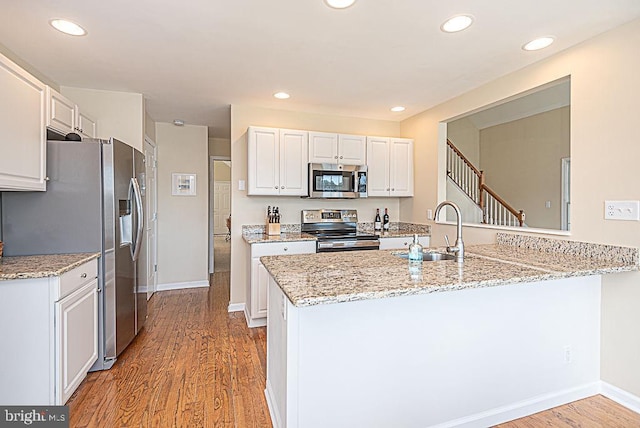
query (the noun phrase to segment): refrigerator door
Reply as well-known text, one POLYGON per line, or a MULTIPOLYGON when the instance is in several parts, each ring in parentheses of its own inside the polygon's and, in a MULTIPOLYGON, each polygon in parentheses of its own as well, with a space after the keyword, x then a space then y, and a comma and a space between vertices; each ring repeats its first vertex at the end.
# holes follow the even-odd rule
POLYGON ((135 202, 136 214, 134 223, 136 232, 134 254, 136 261, 136 333, 140 331, 146 320, 147 316, 147 298, 148 258, 146 241, 145 226, 144 222, 145 218, 146 199, 145 178, 145 161, 144 154, 136 150, 133 151, 134 161, 134 174, 136 186, 133 187, 136 194, 135 202))
POLYGON ((134 202, 130 197, 129 187, 133 174, 133 148, 117 140, 112 140, 113 149, 114 193, 115 204, 114 208, 115 226, 116 231, 114 247, 115 259, 115 303, 113 315, 115 319, 115 348, 117 356, 129 345, 136 335, 136 327, 135 264, 131 256, 131 230, 126 228, 132 221, 134 202))

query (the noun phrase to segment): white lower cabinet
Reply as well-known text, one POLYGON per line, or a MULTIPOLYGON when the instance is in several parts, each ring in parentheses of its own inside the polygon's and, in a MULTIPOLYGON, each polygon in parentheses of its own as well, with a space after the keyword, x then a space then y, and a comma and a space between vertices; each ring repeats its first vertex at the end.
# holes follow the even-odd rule
POLYGON ((316 252, 316 241, 296 241, 294 242, 260 243, 251 244, 251 250, 249 282, 247 292, 247 301, 245 307, 245 314, 248 326, 253 327, 266 326, 267 309, 268 305, 267 296, 268 283, 270 276, 268 272, 260 261, 260 257, 265 256, 296 254, 307 254, 316 252))
POLYGON ((57 363, 56 378, 57 392, 60 397, 61 404, 66 402, 85 377, 92 364, 97 360, 98 352, 98 343, 97 338, 98 322, 97 311, 98 307, 97 288, 97 279, 94 279, 71 295, 55 303, 56 331, 56 359, 57 363))
POLYGON ((0 354, 0 402, 4 405, 63 405, 77 388, 98 356, 98 260, 92 260, 56 277, 0 281, 0 335, 0 341, 5 347, 0 354))
MULTIPOLYGON (((409 246, 413 241, 413 236, 407 236, 405 237, 390 237, 386 238, 382 237, 380 239, 380 250, 403 249, 407 249, 408 251, 409 246)), ((430 245, 430 236, 418 236, 419 243, 425 248, 430 245)))

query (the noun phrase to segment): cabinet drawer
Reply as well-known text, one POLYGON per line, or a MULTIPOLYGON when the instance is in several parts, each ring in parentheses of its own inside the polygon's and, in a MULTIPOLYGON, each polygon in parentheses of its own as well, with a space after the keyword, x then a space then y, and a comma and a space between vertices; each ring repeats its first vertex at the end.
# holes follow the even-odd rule
MULTIPOLYGON (((405 237, 400 237, 380 238, 380 250, 397 249, 408 249, 409 245, 413 242, 413 236, 407 236, 405 237)), ((429 247, 430 243, 430 237, 426 236, 419 236, 419 243, 424 247, 429 247)))
POLYGON ((57 300, 61 299, 69 295, 87 283, 97 278, 98 268, 97 260, 92 260, 67 272, 60 276, 58 287, 57 300))
POLYGON ((251 249, 251 254, 252 258, 264 256, 275 255, 298 254, 316 253, 316 241, 296 241, 294 242, 266 243, 252 244, 251 249))

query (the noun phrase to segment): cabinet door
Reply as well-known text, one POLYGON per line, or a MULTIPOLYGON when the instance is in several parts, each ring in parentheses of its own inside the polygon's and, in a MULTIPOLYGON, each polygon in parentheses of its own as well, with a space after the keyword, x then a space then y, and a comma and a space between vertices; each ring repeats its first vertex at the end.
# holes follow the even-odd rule
POLYGON ((280 150, 279 139, 279 129, 275 128, 267 128, 249 127, 248 132, 248 195, 279 195, 279 154, 280 150))
POLYGON ((390 138, 391 147, 390 186, 391 188, 390 195, 399 197, 406 196, 413 196, 414 192, 413 177, 414 177, 413 168, 413 140, 390 138))
POLYGON ((94 279, 79 290, 55 304, 56 344, 56 404, 61 405, 65 403, 86 376, 88 370, 96 360, 98 355, 98 312, 97 279, 94 279))
POLYGON ((333 164, 338 163, 338 138, 337 134, 318 132, 309 132, 309 163, 331 163, 333 164))
POLYGON ((280 129, 280 174, 279 178, 280 190, 280 195, 304 196, 308 195, 308 181, 307 177, 308 173, 308 132, 292 130, 280 129))
POLYGON ((69 133, 77 131, 76 118, 75 103, 49 87, 47 87, 47 126, 56 130, 65 135, 69 133))
POLYGON ((389 196, 390 190, 390 185, 389 181, 390 175, 390 161, 389 157, 390 151, 390 142, 389 138, 381 137, 367 137, 367 163, 368 187, 367 192, 369 197, 384 196, 389 196))
POLYGON ((77 109, 76 122, 76 130, 82 137, 89 138, 96 138, 97 133, 97 129, 96 120, 77 109))
POLYGON ((338 137, 338 163, 349 165, 366 165, 366 137, 357 135, 348 135, 340 134, 338 137))
POLYGON ((268 285, 270 275, 262 263, 258 259, 254 259, 253 262, 257 263, 256 270, 257 274, 256 281, 252 288, 252 294, 251 302, 252 306, 251 311, 252 318, 263 318, 267 316, 267 309, 268 303, 267 299, 268 285))
POLYGON ((46 134, 45 130, 46 104, 46 86, 5 57, 0 54, 0 190, 45 190, 46 134))

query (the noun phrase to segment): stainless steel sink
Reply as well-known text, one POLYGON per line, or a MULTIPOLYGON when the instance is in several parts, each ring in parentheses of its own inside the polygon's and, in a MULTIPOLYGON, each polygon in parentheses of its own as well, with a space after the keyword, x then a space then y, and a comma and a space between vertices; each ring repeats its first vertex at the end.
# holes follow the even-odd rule
MULTIPOLYGON (((442 253, 434 252, 423 252, 423 262, 452 260, 455 260, 455 255, 451 254, 442 253)), ((396 256, 404 259, 408 259, 408 253, 392 253, 396 256)))

